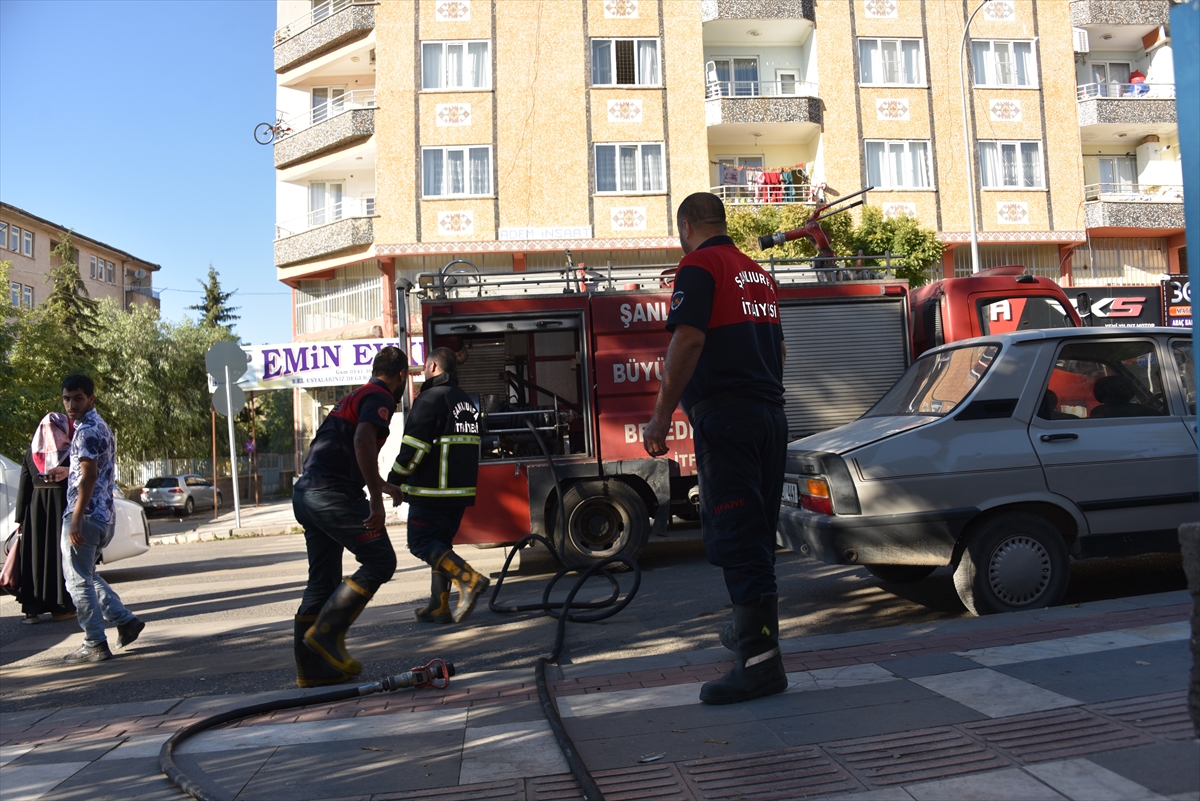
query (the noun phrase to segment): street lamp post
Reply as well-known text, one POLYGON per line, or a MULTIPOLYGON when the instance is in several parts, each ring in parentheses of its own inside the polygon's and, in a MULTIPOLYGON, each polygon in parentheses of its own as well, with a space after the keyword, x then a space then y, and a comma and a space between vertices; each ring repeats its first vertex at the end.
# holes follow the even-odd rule
POLYGON ((975 185, 972 164, 972 134, 969 124, 966 86, 965 47, 968 39, 969 27, 974 18, 990 0, 982 0, 965 22, 960 46, 960 84, 962 103, 965 161, 967 175, 968 191, 972 274, 980 272, 978 235, 976 220, 975 185))

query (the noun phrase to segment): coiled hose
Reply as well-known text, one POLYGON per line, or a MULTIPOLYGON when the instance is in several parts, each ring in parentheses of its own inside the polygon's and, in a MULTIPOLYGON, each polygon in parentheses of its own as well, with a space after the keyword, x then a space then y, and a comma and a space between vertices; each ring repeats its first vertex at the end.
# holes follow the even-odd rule
MULTIPOLYGON (((525 423, 532 432, 548 461, 556 487, 561 547, 557 548, 549 539, 531 533, 515 544, 505 561, 488 604, 490 611, 504 614, 541 610, 558 620, 551 654, 539 658, 535 666, 535 681, 543 712, 571 771, 582 788, 585 801, 604 801, 604 797, 586 765, 578 755, 549 692, 545 671, 547 665, 556 663, 563 649, 566 622, 598 622, 619 613, 632 601, 640 586, 641 572, 635 560, 622 556, 612 556, 590 565, 563 565, 547 584, 540 603, 501 606, 497 600, 513 558, 521 549, 535 542, 541 542, 561 566, 567 534, 567 522, 560 479, 552 455, 530 420, 525 423), (613 590, 604 600, 575 603, 576 596, 592 576, 603 576, 613 590), (633 573, 632 586, 622 599, 618 580, 606 567, 621 563, 633 573), (570 572, 579 574, 562 602, 551 602, 549 597, 557 583, 570 572)), ((454 665, 436 660, 424 667, 371 684, 340 689, 305 697, 276 700, 234 709, 207 717, 176 732, 162 747, 159 758, 162 771, 181 790, 199 801, 226 801, 225 795, 184 772, 175 761, 175 752, 184 741, 204 731, 229 722, 281 710, 305 707, 354 699, 375 693, 410 687, 434 686, 454 675, 454 665)))

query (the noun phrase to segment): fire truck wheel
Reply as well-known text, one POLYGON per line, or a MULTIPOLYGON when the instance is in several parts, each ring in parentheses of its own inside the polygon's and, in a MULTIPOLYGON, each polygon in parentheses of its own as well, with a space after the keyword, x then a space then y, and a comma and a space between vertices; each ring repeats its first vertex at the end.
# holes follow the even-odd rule
POLYGON ((645 504, 635 490, 620 481, 589 481, 575 484, 563 495, 569 529, 566 539, 566 563, 571 564, 592 564, 610 556, 619 555, 636 560, 645 548, 649 533, 649 515, 645 504))

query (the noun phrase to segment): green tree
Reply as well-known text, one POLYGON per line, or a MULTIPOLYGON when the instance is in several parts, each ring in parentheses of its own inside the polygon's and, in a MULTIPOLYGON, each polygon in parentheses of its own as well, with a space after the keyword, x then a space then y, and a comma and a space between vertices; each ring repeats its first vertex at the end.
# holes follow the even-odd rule
POLYGON ((75 363, 75 371, 84 371, 91 365, 86 340, 97 332, 96 301, 91 299, 78 269, 78 250, 72 243, 70 233, 67 233, 51 252, 59 263, 52 270, 48 280, 51 285, 50 293, 38 310, 42 317, 61 328, 64 338, 61 342, 75 363))
POLYGON ((209 327, 223 327, 228 331, 232 331, 233 323, 241 317, 233 313, 241 307, 229 307, 229 301, 237 291, 226 292, 222 291, 218 272, 210 263, 207 282, 197 280, 204 292, 204 298, 199 304, 187 307, 191 310, 201 311, 200 320, 201 325, 209 327))

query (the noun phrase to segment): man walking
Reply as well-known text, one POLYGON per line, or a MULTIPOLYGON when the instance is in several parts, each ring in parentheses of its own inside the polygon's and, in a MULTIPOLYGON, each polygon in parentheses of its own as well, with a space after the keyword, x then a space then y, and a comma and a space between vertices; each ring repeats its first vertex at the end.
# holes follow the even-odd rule
POLYGON ((62 519, 61 548, 65 584, 77 610, 79 623, 85 632, 85 641, 81 647, 64 658, 69 663, 96 663, 112 658, 105 634, 105 621, 118 626, 118 647, 124 648, 136 640, 145 627, 144 623, 124 607, 118 595, 95 570, 99 551, 111 542, 115 528, 113 496, 115 444, 111 431, 94 407, 94 383, 88 375, 74 374, 64 378, 61 387, 65 412, 75 426, 70 448, 66 511, 62 519))
POLYGON ((681 400, 693 426, 700 495, 700 512, 706 552, 710 563, 721 567, 733 605, 733 622, 721 639, 738 655, 734 667, 721 679, 703 684, 699 699, 710 704, 736 703, 784 691, 788 685, 778 643, 778 611, 774 565, 775 532, 781 499, 788 427, 783 410, 782 368, 786 352, 778 312, 777 289, 771 276, 738 250, 727 233, 724 204, 712 193, 697 193, 686 198, 677 209, 677 222, 684 256, 677 271, 666 328, 673 332, 653 416, 644 433, 644 448, 652 456, 666 455, 672 413, 681 400))
POLYGON ((480 594, 488 587, 489 579, 477 572, 451 549, 466 507, 474 505, 480 446, 478 410, 456 382, 456 353, 446 346, 433 349, 426 361, 423 384, 406 421, 401 449, 388 480, 403 483, 401 487, 410 506, 407 530, 409 551, 432 567, 430 604, 414 612, 419 622, 459 623, 471 613, 480 594), (458 603, 452 612, 448 603, 450 581, 458 591, 458 603))
POLYGON ((346 681, 362 672, 362 663, 350 656, 344 644, 345 634, 379 588, 395 574, 396 556, 385 527, 384 492, 398 499, 401 490, 380 479, 377 454, 388 436, 390 420, 407 383, 408 358, 398 347, 383 347, 373 360, 371 380, 338 402, 317 431, 292 496, 295 518, 304 528, 309 567, 308 584, 295 617, 294 644, 298 687, 322 686, 346 681), (361 566, 351 577, 342 578, 342 556, 348 548, 361 566), (364 484, 370 497, 364 497, 364 484))

